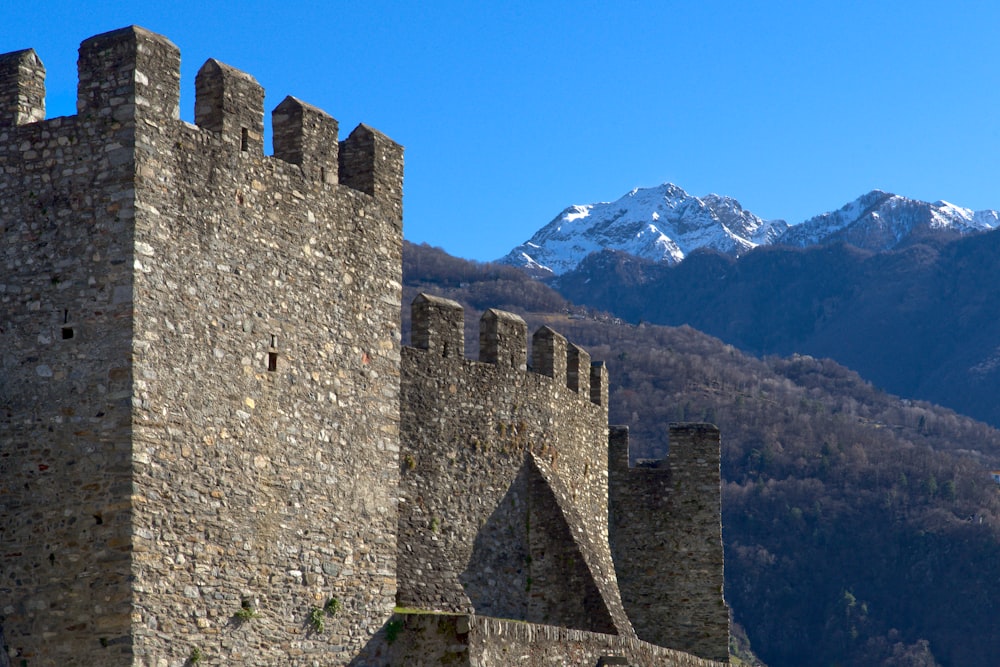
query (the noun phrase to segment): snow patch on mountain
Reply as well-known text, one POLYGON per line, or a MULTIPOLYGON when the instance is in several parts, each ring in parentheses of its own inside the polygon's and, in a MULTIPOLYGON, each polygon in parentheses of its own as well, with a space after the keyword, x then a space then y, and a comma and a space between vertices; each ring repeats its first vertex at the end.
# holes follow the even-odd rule
POLYGON ((825 213, 791 227, 783 220, 764 220, 746 210, 734 198, 712 194, 700 197, 691 196, 675 184, 666 183, 652 188, 636 188, 616 201, 568 207, 523 244, 498 261, 529 269, 537 275, 550 274, 559 275, 576 268, 588 254, 606 249, 616 250, 654 261, 675 265, 696 249, 706 248, 737 257, 758 246, 778 244, 801 247, 840 242, 875 251, 888 250, 918 230, 951 230, 961 234, 1000 228, 1000 213, 993 210, 973 211, 942 200, 932 203, 922 202, 879 190, 870 191, 836 211, 825 213))
POLYGON ((996 211, 989 210, 976 212, 941 200, 929 203, 877 190, 873 190, 836 211, 819 215, 791 228, 775 241, 779 244, 803 247, 830 242, 845 242, 858 247, 876 251, 890 250, 917 230, 949 230, 964 234, 998 228, 1000 220, 996 211))
POLYGON ((763 243, 770 243, 787 229, 787 223, 780 220, 765 221, 742 208, 735 199, 712 194, 700 198, 689 195, 676 185, 666 183, 653 188, 637 188, 614 202, 570 206, 523 244, 512 250, 501 262, 550 272, 557 275, 573 269, 590 253, 605 249, 619 250, 640 257, 674 265, 697 248, 710 248, 729 255, 738 256, 763 243))

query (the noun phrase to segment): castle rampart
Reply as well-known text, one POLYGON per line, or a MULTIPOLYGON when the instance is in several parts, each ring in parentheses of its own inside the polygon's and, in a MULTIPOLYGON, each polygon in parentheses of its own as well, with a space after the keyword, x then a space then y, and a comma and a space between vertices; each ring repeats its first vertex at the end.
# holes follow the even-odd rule
POLYGON ((471 665, 576 665, 588 667, 609 667, 613 665, 624 665, 636 667, 718 667, 719 663, 699 658, 683 652, 658 646, 630 637, 601 634, 555 626, 532 624, 496 618, 447 614, 402 614, 397 617, 405 629, 398 642, 391 647, 391 656, 398 661, 392 664, 405 664, 409 667, 436 667, 443 664, 471 665))
MULTIPOLYGON (((448 613, 470 665, 504 664, 508 653, 533 664, 622 664, 702 665, 706 662, 643 643, 625 611, 655 620, 650 594, 685 590, 638 580, 639 600, 619 594, 618 578, 628 575, 609 548, 608 379, 605 366, 546 326, 534 333, 530 358, 525 321, 510 313, 488 310, 480 323, 480 361, 464 359, 462 308, 446 299, 421 295, 413 305, 413 347, 400 348, 403 147, 364 124, 339 141, 337 120, 292 96, 273 111, 274 156, 264 155, 263 90, 252 76, 212 59, 204 64, 195 83, 195 125, 179 120, 180 50, 166 38, 134 26, 91 37, 80 46, 77 115, 44 119, 44 66, 32 49, 0 56, 0 325, 6 341, 0 356, 0 625, 13 664, 177 666, 199 653, 205 664, 392 665, 413 635, 391 644, 395 604, 448 613)), ((663 506, 694 512, 701 527, 661 554, 700 553, 697 541, 718 527, 718 440, 699 436, 690 495, 671 489, 663 506)), ((625 495, 610 496, 615 518, 642 507, 627 458, 612 474, 625 479, 625 495)), ((726 629, 717 623, 720 594, 703 622, 713 651, 726 629)), ((704 551, 711 582, 722 573, 711 544, 704 551)), ((643 549, 645 527, 615 529, 643 549)), ((670 573, 686 584, 702 570, 680 565, 670 573)), ((710 594, 692 584, 689 594, 708 609, 710 594)), ((422 622, 409 613, 403 628, 418 634, 422 622)), ((691 616, 680 602, 669 609, 691 616)))
POLYGON ((403 348, 401 453, 400 604, 444 611, 464 611, 615 633, 632 633, 622 612, 607 544, 606 408, 567 387, 567 341, 549 328, 542 328, 532 339, 539 372, 526 370, 527 326, 517 315, 488 309, 480 321, 480 362, 451 354, 461 343, 462 308, 456 303, 421 294, 413 303, 413 341, 426 349, 403 348), (584 610, 579 603, 580 590, 592 590, 592 604, 584 610))
POLYGON ((687 423, 670 425, 668 457, 659 461, 639 461, 635 468, 629 465, 628 428, 611 428, 609 455, 609 521, 611 545, 623 603, 639 637, 645 641, 685 651, 707 659, 724 660, 728 657, 729 613, 723 597, 723 550, 721 529, 720 448, 718 428, 710 424, 687 423))
POLYGON ((28 49, 0 55, 0 100, 4 100, 0 110, 0 127, 16 126, 43 120, 45 116, 45 68, 33 49, 28 49))

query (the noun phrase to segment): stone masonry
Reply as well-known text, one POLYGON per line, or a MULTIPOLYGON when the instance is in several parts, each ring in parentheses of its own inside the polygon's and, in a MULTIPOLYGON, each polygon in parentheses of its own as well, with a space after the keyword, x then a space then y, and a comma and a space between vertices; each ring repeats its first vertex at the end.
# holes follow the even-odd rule
POLYGON ((0 664, 172 667, 188 664, 303 665, 708 665, 727 661, 728 615, 721 593, 718 432, 697 424, 671 432, 680 467, 652 482, 627 464, 627 438, 616 430, 608 442, 606 369, 547 326, 534 333, 529 364, 526 324, 513 314, 488 310, 480 326, 481 361, 463 358, 463 314, 458 304, 423 294, 413 305, 413 347, 400 347, 403 147, 364 124, 340 141, 337 121, 318 108, 288 96, 272 112, 273 155, 264 155, 264 89, 249 75, 212 59, 204 63, 195 80, 195 125, 179 120, 180 52, 168 39, 134 26, 86 39, 80 47, 77 115, 45 119, 44 65, 32 49, 0 56, 0 453, 0 664), (674 485, 645 504, 642 494, 650 484, 674 485))

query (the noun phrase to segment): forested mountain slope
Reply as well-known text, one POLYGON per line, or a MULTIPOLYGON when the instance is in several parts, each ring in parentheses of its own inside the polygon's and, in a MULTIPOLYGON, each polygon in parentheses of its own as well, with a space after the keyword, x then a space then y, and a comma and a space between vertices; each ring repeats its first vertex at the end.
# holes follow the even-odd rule
MULTIPOLYGON (((521 313, 533 328, 545 322, 608 363, 611 380, 611 422, 630 425, 633 440, 647 456, 663 455, 668 421, 705 420, 719 424, 723 435, 723 508, 727 599, 759 655, 772 667, 812 665, 855 665, 968 667, 994 665, 1000 650, 1000 633, 993 622, 1000 597, 1000 496, 987 471, 1000 466, 1000 431, 929 403, 904 401, 880 391, 835 362, 802 356, 755 358, 689 327, 635 326, 621 323, 604 314, 572 306, 541 284, 508 267, 475 264, 449 257, 439 250, 407 244, 404 253, 404 328, 408 326, 409 302, 421 290, 462 301, 469 325, 475 324, 481 308, 497 306, 521 313)), ((469 340, 468 355, 476 356, 476 341, 469 340)))
POLYGON ((908 246, 879 254, 845 245, 820 246, 804 249, 758 248, 737 260, 714 253, 696 253, 674 268, 646 262, 618 252, 592 255, 576 270, 559 278, 558 289, 569 299, 611 312, 628 320, 673 325, 687 324, 754 354, 807 354, 835 359, 881 387, 902 396, 930 400, 1000 427, 1000 300, 995 297, 1000 278, 1000 232, 993 231, 951 240, 926 236, 908 246))

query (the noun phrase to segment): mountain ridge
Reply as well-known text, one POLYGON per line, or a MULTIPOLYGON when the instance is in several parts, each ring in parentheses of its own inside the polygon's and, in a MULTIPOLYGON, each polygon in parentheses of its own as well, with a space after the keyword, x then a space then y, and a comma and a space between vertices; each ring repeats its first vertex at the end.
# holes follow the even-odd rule
POLYGON ((1000 212, 991 209, 975 211, 941 200, 929 203, 874 189, 835 211, 820 214, 793 226, 781 219, 766 220, 743 208, 735 198, 714 194, 696 198, 670 182, 650 188, 636 188, 615 201, 569 206, 526 241, 496 261, 528 270, 537 277, 558 276, 576 269, 588 255, 604 250, 616 250, 667 265, 677 265, 694 251, 706 249, 736 258, 759 246, 786 245, 798 247, 843 242, 865 249, 879 251, 893 249, 913 237, 928 233, 948 233, 959 236, 1000 227, 1000 212))
POLYGON ((952 238, 931 235, 889 251, 878 252, 840 243, 802 248, 783 246, 762 248, 738 260, 715 253, 696 253, 681 264, 669 267, 611 250, 589 256, 577 270, 561 275, 554 284, 563 296, 580 305, 604 309, 626 320, 672 325, 687 324, 754 354, 807 354, 835 359, 897 395, 933 401, 995 425, 1000 425, 1000 408, 994 398, 1000 390, 1000 347, 994 335, 1000 315, 993 288, 1000 274, 1000 232, 952 238))

